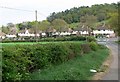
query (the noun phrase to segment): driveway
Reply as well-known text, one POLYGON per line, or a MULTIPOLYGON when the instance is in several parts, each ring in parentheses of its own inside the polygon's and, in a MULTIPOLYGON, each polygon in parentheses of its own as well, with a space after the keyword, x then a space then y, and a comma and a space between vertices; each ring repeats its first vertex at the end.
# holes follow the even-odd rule
MULTIPOLYGON (((118 80, 118 44, 114 42, 117 41, 117 38, 108 38, 110 39, 106 39, 102 41, 98 40, 100 41, 97 43, 105 45, 111 50, 111 54, 113 55, 113 59, 109 69, 109 72, 104 76, 103 76, 102 80, 118 80)), ((120 51, 120 48, 119 49, 120 51)))

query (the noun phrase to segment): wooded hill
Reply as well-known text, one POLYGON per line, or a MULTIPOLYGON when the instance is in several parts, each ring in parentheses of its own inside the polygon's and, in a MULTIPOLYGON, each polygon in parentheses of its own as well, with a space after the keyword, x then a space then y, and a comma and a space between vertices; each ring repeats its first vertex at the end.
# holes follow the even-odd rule
POLYGON ((51 22, 55 19, 61 19, 65 20, 68 24, 81 22, 82 20, 80 22, 80 19, 87 15, 92 16, 93 16, 97 17, 97 21, 100 22, 106 20, 110 18, 111 14, 117 12, 118 8, 118 4, 114 3, 110 4, 104 3, 106 4, 100 4, 92 5, 91 7, 87 6, 76 7, 72 8, 69 10, 68 9, 64 11, 60 12, 54 12, 48 17, 47 18, 48 21, 51 22))

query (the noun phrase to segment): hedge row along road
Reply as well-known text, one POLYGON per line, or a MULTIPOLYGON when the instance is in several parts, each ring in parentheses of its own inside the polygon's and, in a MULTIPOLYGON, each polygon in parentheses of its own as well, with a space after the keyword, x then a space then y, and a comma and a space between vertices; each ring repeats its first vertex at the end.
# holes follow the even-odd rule
MULTIPOLYGON (((91 75, 95 74, 90 72, 89 70, 94 68, 94 69, 98 70, 101 65, 108 55, 108 49, 107 49, 103 46, 99 45, 94 42, 90 42, 86 43, 82 42, 59 42, 57 43, 40 44, 26 45, 18 45, 18 44, 11 46, 3 46, 2 50, 3 54, 3 62, 2 60, 3 73, 2 75, 3 81, 12 80, 26 80, 31 78, 31 73, 33 73, 38 70, 42 70, 51 68, 52 67, 56 66, 58 67, 64 63, 71 61, 73 62, 74 66, 81 66, 76 69, 82 70, 81 71, 81 72, 76 70, 76 71, 71 71, 71 73, 76 75, 77 71, 78 72, 78 75, 82 77, 78 78, 73 77, 75 76, 68 75, 67 79, 79 79, 79 80, 83 79, 87 80, 90 79, 91 75), (75 65, 75 62, 79 62, 81 63, 76 63, 75 65), (76 57, 77 59, 77 60, 75 59, 76 57), (97 54, 98 53, 100 54, 97 54), (74 78, 71 78, 72 77, 74 78)), ((58 74, 59 78, 55 78, 58 79, 66 79, 60 77, 65 75, 60 75, 58 74)), ((71 68, 70 64, 69 66, 68 64, 68 68, 71 68)), ((55 79, 53 76, 51 79, 55 79)), ((36 74, 35 78, 37 76, 36 74)), ((50 79, 49 77, 48 80, 50 79)), ((49 74, 48 76, 50 76, 49 74)), ((42 79, 44 79, 43 77, 42 79)))

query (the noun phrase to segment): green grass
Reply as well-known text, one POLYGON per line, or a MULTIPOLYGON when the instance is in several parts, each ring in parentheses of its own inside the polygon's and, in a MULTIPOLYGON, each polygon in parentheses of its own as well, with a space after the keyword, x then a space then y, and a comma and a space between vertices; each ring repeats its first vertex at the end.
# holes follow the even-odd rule
POLYGON ((39 44, 37 43, 42 44, 55 43, 63 43, 67 42, 74 43, 74 42, 79 43, 85 43, 85 41, 58 41, 56 42, 16 42, 4 43, 0 43, 0 46, 5 46, 18 45, 26 45, 39 44))
POLYGON ((51 67, 46 69, 37 71, 31 74, 30 77, 33 80, 91 80, 91 79, 94 74, 95 73, 91 73, 90 70, 90 69, 94 69, 98 70, 102 64, 103 62, 107 57, 109 53, 109 50, 107 49, 103 49, 101 50, 97 50, 99 51, 88 53, 90 54, 85 54, 85 55, 80 57, 80 56, 77 57, 68 61, 68 62, 60 64, 61 65, 53 66, 51 67))

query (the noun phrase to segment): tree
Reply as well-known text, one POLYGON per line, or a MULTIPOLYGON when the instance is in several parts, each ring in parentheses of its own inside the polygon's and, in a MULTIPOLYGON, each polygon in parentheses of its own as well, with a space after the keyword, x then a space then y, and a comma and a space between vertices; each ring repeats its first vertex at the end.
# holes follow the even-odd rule
POLYGON ((14 27, 14 24, 13 23, 9 23, 7 24, 8 28, 14 27))
POLYGON ((7 34, 9 33, 9 28, 4 26, 1 27, 2 31, 3 32, 7 34))
POLYGON ((98 12, 97 17, 98 22, 100 22, 104 20, 105 20, 107 15, 104 13, 99 13, 98 12))
POLYGON ((53 28, 57 30, 58 31, 65 31, 63 30, 68 28, 68 25, 64 20, 60 19, 56 19, 54 20, 53 20, 52 24, 53 28))
POLYGON ((113 4, 99 4, 93 5, 90 7, 87 6, 75 7, 68 10, 68 9, 64 11, 56 13, 54 12, 48 17, 47 18, 48 21, 51 22, 56 19, 64 19, 68 24, 75 23, 79 23, 80 22, 79 18, 80 20, 80 17, 87 15, 93 15, 97 17, 98 22, 99 22, 103 21, 107 19, 108 21, 109 17, 108 18, 107 13, 112 13, 117 12, 118 8, 118 5, 115 3, 111 3, 113 4))
POLYGON ((92 15, 84 15, 86 16, 82 16, 80 19, 80 22, 84 25, 88 26, 88 27, 92 28, 93 26, 97 21, 97 17, 92 15))
POLYGON ((115 31, 120 37, 120 30, 118 20, 119 19, 120 19, 120 16, 118 16, 118 13, 111 13, 111 17, 108 23, 110 24, 111 28, 111 29, 115 30, 115 31), (119 18, 118 18, 118 17, 119 17, 119 18))
POLYGON ((44 21, 40 22, 38 26, 39 30, 43 31, 47 31, 47 30, 50 26, 51 25, 50 22, 46 21, 48 20, 42 20, 44 21))

